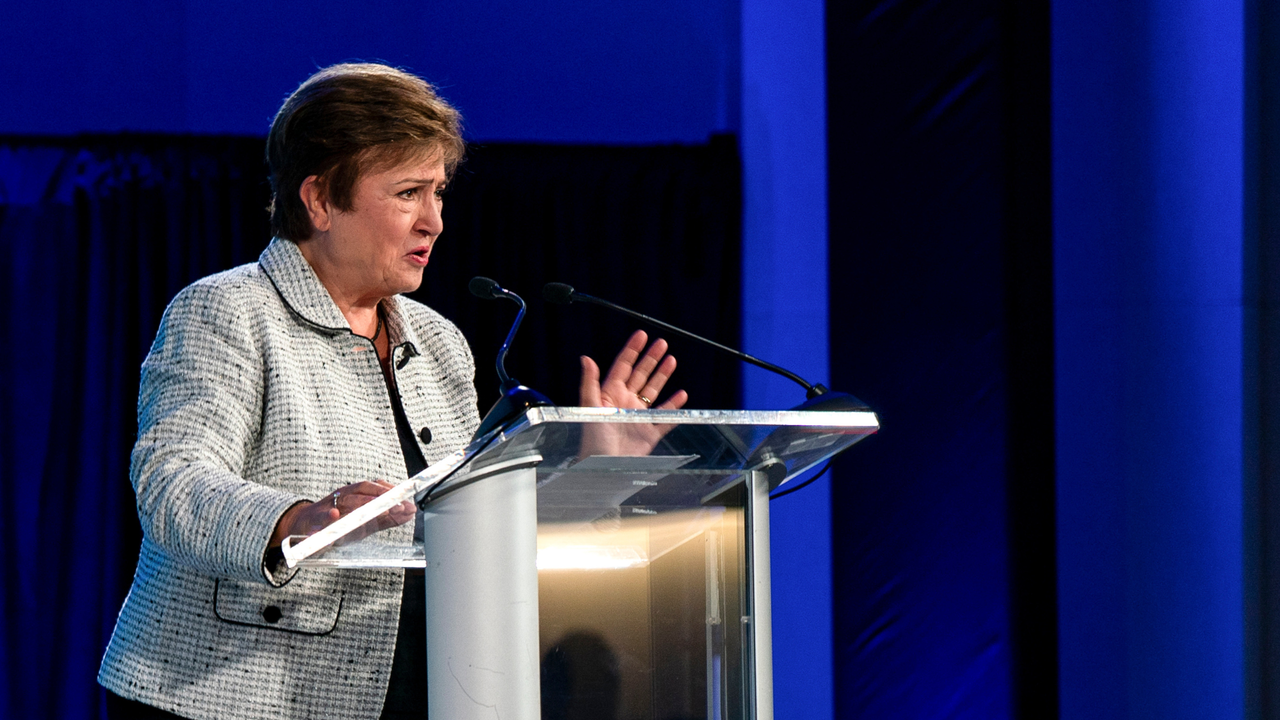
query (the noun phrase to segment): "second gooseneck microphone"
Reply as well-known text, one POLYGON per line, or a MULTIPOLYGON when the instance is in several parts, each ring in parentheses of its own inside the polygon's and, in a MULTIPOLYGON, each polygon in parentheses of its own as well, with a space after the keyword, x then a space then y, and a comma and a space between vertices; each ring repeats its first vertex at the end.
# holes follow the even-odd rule
POLYGON ((543 293, 544 300, 556 304, 567 304, 578 301, 594 304, 619 312, 672 333, 715 348, 746 362, 786 377, 805 388, 807 401, 793 409, 801 410, 857 411, 870 409, 863 403, 848 393, 832 392, 822 384, 811 384, 796 374, 776 365, 643 314, 602 299, 576 291, 572 286, 562 283, 549 283, 544 286, 543 293))
POLYGON ((520 296, 498 285, 496 281, 478 275, 470 281, 468 287, 472 294, 483 299, 506 299, 517 303, 520 309, 504 342, 497 355, 496 368, 501 385, 501 396, 484 417, 474 437, 479 438, 514 419, 530 407, 554 405, 549 399, 537 391, 522 385, 509 375, 505 367, 505 358, 526 312, 527 305, 520 296))
POLYGON ((801 385, 806 391, 807 397, 811 399, 828 392, 827 388, 820 384, 814 386, 797 375, 778 366, 651 317, 593 296, 578 292, 573 287, 563 283, 549 283, 544 286, 543 296, 546 301, 558 304, 567 304, 578 301, 599 305, 627 315, 644 322, 676 334, 713 347, 749 363, 781 375, 801 385))

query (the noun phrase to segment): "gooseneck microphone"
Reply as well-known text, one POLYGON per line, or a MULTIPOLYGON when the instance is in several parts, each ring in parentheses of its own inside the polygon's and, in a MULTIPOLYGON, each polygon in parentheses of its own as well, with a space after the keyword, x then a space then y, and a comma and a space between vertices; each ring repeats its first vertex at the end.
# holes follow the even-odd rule
POLYGON ((470 281, 468 287, 472 294, 482 299, 507 299, 518 304, 519 312, 496 358, 496 369, 501 384, 500 388, 501 396, 483 418, 474 438, 481 437, 513 420, 530 407, 554 405, 549 399, 537 391, 522 385, 509 375, 505 367, 505 358, 526 313, 527 305, 520 296, 502 287, 495 281, 486 277, 476 276, 470 281))
MULTIPOLYGON (((544 300, 557 304, 569 304, 575 301, 580 301, 605 307, 683 337, 705 344, 732 355, 741 360, 786 377, 804 387, 809 401, 828 394, 830 390, 821 384, 813 385, 794 373, 768 362, 643 314, 602 299, 576 291, 572 286, 562 283, 549 283, 544 286, 543 293, 544 300)), ((853 398, 842 393, 834 393, 833 395, 853 398)), ((855 400, 858 407, 866 407, 855 400)), ((830 406, 822 409, 838 409, 830 406)))
POLYGON ((477 276, 471 279, 468 286, 469 291, 478 298, 485 299, 495 299, 502 298, 510 300, 518 304, 519 310, 515 320, 506 338, 497 355, 496 362, 496 368, 504 394, 512 386, 518 385, 508 374, 505 367, 505 359, 510 347, 526 313, 527 305, 520 296, 502 287, 495 281, 487 277, 477 276))

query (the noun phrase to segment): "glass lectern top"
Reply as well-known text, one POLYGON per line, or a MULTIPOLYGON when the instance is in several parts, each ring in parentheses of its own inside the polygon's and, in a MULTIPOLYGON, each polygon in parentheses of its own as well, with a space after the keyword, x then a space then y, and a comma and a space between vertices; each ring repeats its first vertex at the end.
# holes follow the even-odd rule
MULTIPOLYGON (((539 465, 540 486, 550 476, 612 473, 666 480, 663 487, 678 492, 671 500, 684 503, 718 489, 747 471, 767 469, 775 486, 843 450, 879 428, 874 412, 857 412, 657 410, 622 410, 610 408, 533 407, 472 463, 479 468, 536 451, 542 459, 539 465)), ((444 482, 441 490, 466 480, 465 476, 444 482)))
POLYGON ((722 506, 749 472, 762 472, 774 488, 829 459, 879 428, 874 412, 667 410, 624 410, 609 408, 535 407, 502 430, 490 434, 398 486, 396 490, 362 508, 369 517, 354 512, 304 541, 286 543, 285 554, 289 563, 346 566, 413 566, 421 564, 421 542, 415 551, 403 532, 380 532, 350 543, 362 523, 397 503, 426 498, 429 503, 495 473, 518 467, 536 467, 539 523, 563 523, 610 514, 652 515, 722 506))

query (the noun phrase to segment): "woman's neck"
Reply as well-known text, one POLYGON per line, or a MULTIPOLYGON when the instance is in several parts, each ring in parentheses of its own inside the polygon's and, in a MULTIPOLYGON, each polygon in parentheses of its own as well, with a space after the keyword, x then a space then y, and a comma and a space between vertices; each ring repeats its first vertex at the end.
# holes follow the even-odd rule
POLYGON ((379 320, 378 306, 383 298, 364 291, 343 272, 344 265, 325 252, 328 245, 313 239, 298 244, 299 249, 346 320, 353 333, 369 338, 374 338, 379 320))

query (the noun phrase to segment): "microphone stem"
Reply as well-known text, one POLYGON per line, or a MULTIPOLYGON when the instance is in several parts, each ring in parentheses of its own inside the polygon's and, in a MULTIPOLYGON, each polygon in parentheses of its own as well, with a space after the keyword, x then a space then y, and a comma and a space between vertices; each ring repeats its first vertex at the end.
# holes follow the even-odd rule
POLYGON ((708 344, 739 359, 769 371, 778 373, 804 387, 810 397, 825 391, 816 391, 816 388, 797 375, 782 368, 711 340, 697 335, 662 321, 596 297, 573 290, 572 299, 595 304, 612 309, 685 338, 708 344))
POLYGON ((504 392, 516 384, 508 374, 505 368, 505 358, 524 317, 526 312, 526 304, 517 294, 504 292, 496 296, 505 298, 517 303, 519 307, 518 314, 497 355, 496 364, 497 372, 504 392))

